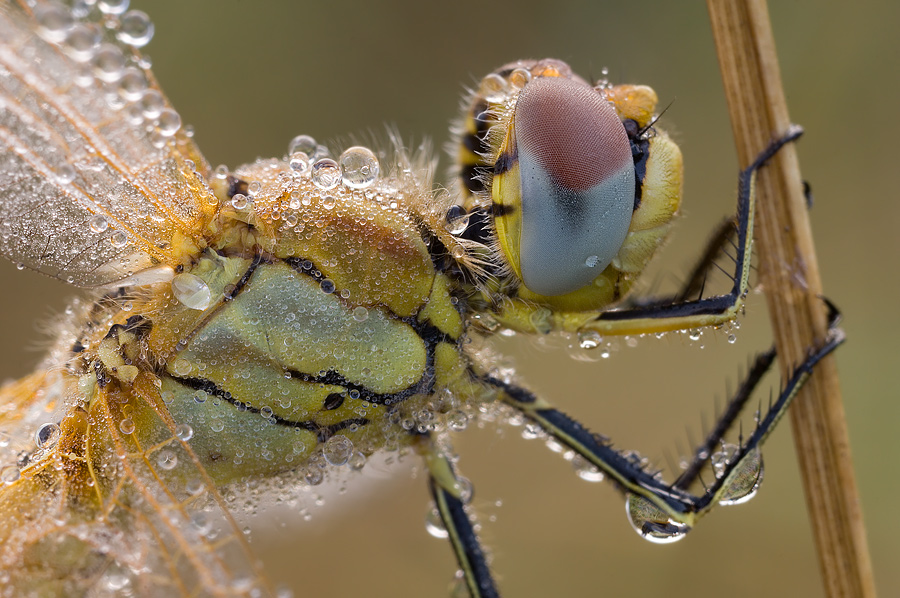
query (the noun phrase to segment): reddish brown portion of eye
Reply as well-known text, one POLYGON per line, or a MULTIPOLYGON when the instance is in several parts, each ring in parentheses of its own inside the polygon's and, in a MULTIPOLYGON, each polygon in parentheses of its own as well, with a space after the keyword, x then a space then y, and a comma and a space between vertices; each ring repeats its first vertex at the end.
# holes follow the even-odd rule
POLYGON ((592 88, 582 83, 562 78, 539 78, 528 83, 519 95, 516 106, 515 125, 519 152, 529 154, 546 172, 556 184, 575 192, 584 191, 620 172, 632 160, 629 143, 624 129, 611 104, 592 88))

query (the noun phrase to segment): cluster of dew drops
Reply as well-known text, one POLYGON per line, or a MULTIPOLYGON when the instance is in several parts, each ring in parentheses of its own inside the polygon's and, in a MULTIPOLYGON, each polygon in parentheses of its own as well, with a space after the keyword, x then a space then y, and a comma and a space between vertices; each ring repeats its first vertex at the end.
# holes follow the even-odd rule
MULTIPOLYGON (((308 175, 312 183, 321 190, 330 190, 342 184, 350 189, 365 189, 371 187, 377 180, 380 170, 379 162, 376 156, 370 149, 360 146, 354 146, 345 150, 337 161, 330 157, 326 147, 317 143, 315 139, 308 135, 298 135, 291 140, 288 150, 288 163, 292 171, 298 175, 308 175)), ((298 196, 290 207, 298 210, 303 203, 298 196)))
MULTIPOLYGON (((379 160, 373 151, 363 146, 354 146, 345 150, 337 160, 331 159, 329 150, 309 135, 302 134, 293 138, 289 144, 287 162, 294 175, 300 178, 308 177, 312 184, 323 192, 333 190, 340 184, 352 190, 361 190, 371 188, 377 180, 380 172, 379 160)), ((172 281, 172 291, 177 300, 190 309, 205 310, 211 303, 211 295, 207 283, 201 278, 189 273, 180 273, 172 281)), ((299 211, 310 203, 310 197, 296 190, 291 193, 288 205, 290 210, 280 215, 286 227, 294 227, 300 223, 299 211)), ((253 198, 260 192, 262 186, 257 180, 248 183, 247 195, 238 192, 231 199, 231 206, 237 210, 251 210, 253 198)), ((337 199, 329 194, 322 198, 323 205, 327 210, 337 206, 337 199)), ((229 176, 229 169, 223 165, 216 168, 215 176, 224 179, 229 176)), ((326 280, 323 284, 323 292, 329 293, 334 290, 332 281, 326 280)), ((365 319, 365 308, 357 307, 364 314, 354 313, 354 319, 365 319)))
MULTIPOLYGON (((35 9, 35 16, 39 25, 38 32, 43 38, 64 48, 67 55, 83 67, 75 79, 76 84, 87 87, 99 82, 107 86, 106 102, 113 110, 124 110, 130 125, 150 127, 152 145, 161 148, 182 128, 181 116, 168 106, 162 94, 150 86, 146 72, 150 67, 150 59, 132 52, 150 43, 154 33, 154 26, 147 14, 139 10, 128 10, 130 0, 76 0, 71 8, 55 3, 40 4, 35 9), (102 18, 97 22, 91 17, 95 7, 102 18)), ((66 173, 58 173, 61 178, 66 173)))

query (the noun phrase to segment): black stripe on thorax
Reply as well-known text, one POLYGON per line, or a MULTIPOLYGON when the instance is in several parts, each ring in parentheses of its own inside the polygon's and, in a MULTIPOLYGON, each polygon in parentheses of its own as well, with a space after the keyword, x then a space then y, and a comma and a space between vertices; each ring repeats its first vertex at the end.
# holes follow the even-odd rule
POLYGON ((419 380, 401 391, 393 393, 377 393, 363 385, 350 381, 341 374, 333 370, 327 370, 323 373, 317 374, 311 374, 290 369, 286 371, 291 377, 309 383, 343 387, 349 391, 358 393, 358 399, 371 404, 387 406, 396 405, 415 395, 422 394, 432 394, 434 390, 435 375, 434 368, 436 345, 441 342, 453 343, 452 339, 431 324, 422 324, 409 318, 402 319, 410 324, 425 344, 426 352, 426 362, 424 370, 419 380))
MULTIPOLYGON (((366 425, 371 421, 366 418, 352 418, 330 425, 323 426, 311 420, 294 421, 284 418, 273 413, 268 419, 278 425, 293 428, 299 428, 315 433, 319 443, 325 442, 339 431, 354 425, 366 425)), ((193 390, 198 390, 220 398, 232 405, 239 411, 260 414, 260 409, 237 399, 229 392, 221 388, 210 380, 198 377, 184 378, 169 376, 173 380, 184 386, 193 390)))
POLYGON ((262 253, 257 253, 254 256, 248 268, 234 286, 234 287, 226 290, 224 294, 224 301, 227 302, 232 301, 246 286, 255 271, 265 260, 262 253))

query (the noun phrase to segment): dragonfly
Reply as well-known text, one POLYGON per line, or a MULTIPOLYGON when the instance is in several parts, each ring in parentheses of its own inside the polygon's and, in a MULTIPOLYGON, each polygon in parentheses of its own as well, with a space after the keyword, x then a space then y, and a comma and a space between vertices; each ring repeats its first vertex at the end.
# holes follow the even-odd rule
POLYGON ((337 471, 361 469, 374 454, 405 449, 422 457, 433 502, 434 524, 454 548, 459 594, 487 598, 501 595, 472 512, 472 488, 459 470, 451 438, 472 420, 521 418, 531 434, 559 445, 584 477, 605 478, 625 496, 630 521, 642 538, 661 543, 679 540, 716 505, 741 503, 756 494, 762 475, 761 447, 818 361, 844 340, 833 305, 829 337, 801 363, 745 434, 738 419, 776 355, 771 350, 758 357, 722 415, 671 483, 636 453, 622 450, 526 388, 473 343, 510 330, 527 337, 569 332, 587 347, 608 336, 648 335, 726 325, 739 315, 750 284, 755 175, 770 157, 801 134, 797 127, 782 133, 739 177, 738 213, 719 229, 681 290, 669 296, 635 297, 631 289, 667 235, 681 207, 681 151, 657 124, 656 94, 649 86, 587 82, 559 60, 520 60, 489 73, 470 95, 456 130, 456 182, 445 189, 433 185, 433 158, 392 139, 388 151, 353 145, 336 152, 304 134, 292 139, 286 155, 233 168, 211 167, 163 93, 140 50, 153 36, 152 21, 125 2, 1 1, 0 18, 0 252, 15 263, 86 291, 69 309, 43 367, 0 390, 0 596, 284 596, 270 584, 243 533, 229 489, 250 479, 317 485, 337 471), (729 250, 731 290, 721 295, 705 295, 705 280, 729 250))

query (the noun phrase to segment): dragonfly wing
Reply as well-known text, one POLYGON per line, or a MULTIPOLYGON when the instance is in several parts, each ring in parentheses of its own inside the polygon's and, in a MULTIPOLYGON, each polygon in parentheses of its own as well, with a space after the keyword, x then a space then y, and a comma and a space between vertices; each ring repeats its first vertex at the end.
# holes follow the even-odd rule
POLYGON ((136 48, 120 40, 130 40, 113 19, 101 23, 78 19, 74 12, 57 4, 38 3, 33 9, 13 0, 0 2, 0 252, 15 262, 82 287, 108 284, 154 264, 176 265, 185 238, 197 240, 214 207, 206 180, 209 168, 156 83, 136 48))
MULTIPOLYGON (((129 390, 114 388, 98 389, 87 408, 73 408, 62 422, 55 445, 20 455, 19 466, 5 465, 0 482, 0 577, 4 578, 0 596, 99 596, 114 595, 231 598, 273 595, 243 535, 189 443, 190 428, 178 427, 171 419, 150 376, 144 373, 129 390)), ((38 373, 2 390, 0 404, 14 404, 24 409, 45 409, 49 382, 63 385, 63 395, 73 392, 77 381, 71 377, 52 381, 52 375, 38 373)), ((0 424, 18 423, 14 418, 0 417, 0 424)))

